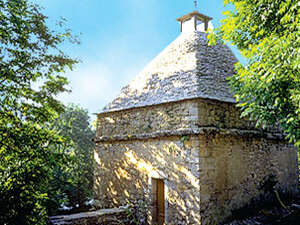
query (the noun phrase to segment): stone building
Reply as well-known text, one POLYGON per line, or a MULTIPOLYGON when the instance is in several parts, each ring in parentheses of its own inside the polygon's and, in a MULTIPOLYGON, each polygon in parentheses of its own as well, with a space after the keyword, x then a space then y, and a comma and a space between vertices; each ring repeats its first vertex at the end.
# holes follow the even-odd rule
POLYGON ((228 47, 219 43, 215 46, 209 46, 206 31, 211 25, 211 18, 195 11, 178 19, 182 34, 164 50, 127 86, 122 89, 118 97, 108 104, 98 116, 98 120, 95 156, 95 193, 103 208, 122 206, 140 199, 149 202, 149 224, 196 224, 209 225, 219 223, 231 215, 232 211, 242 207, 263 194, 262 186, 271 176, 277 181, 276 188, 284 192, 295 193, 297 186, 297 153, 294 147, 288 144, 278 128, 271 127, 263 130, 255 127, 253 122, 241 118, 239 109, 236 107, 234 98, 230 93, 226 78, 233 74, 236 58, 228 47))

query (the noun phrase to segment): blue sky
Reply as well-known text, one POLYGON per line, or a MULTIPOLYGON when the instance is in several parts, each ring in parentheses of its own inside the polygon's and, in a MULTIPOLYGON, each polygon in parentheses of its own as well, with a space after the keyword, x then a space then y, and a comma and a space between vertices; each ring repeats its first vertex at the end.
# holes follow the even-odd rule
MULTIPOLYGON (((65 74, 69 79, 72 90, 72 94, 64 94, 58 97, 65 103, 74 103, 88 109, 90 114, 100 112, 103 107, 118 94, 119 90, 138 74, 139 71, 167 46, 181 33, 176 18, 181 16, 194 10, 194 5, 193 0, 34 0, 44 8, 42 12, 50 18, 48 22, 51 27, 62 17, 67 18, 67 26, 72 30, 74 34, 80 34, 81 45, 67 45, 63 47, 65 52, 72 56, 83 61, 75 67, 73 71, 65 74)), ((213 23, 215 27, 220 25, 220 21, 223 17, 222 13, 225 9, 222 0, 199 0, 198 7, 199 11, 214 18, 213 23)))

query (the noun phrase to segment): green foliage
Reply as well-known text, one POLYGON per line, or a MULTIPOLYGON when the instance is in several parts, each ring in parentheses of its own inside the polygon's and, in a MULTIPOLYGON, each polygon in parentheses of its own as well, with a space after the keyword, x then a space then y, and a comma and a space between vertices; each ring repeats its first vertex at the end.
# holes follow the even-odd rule
POLYGON ((49 125, 63 109, 63 105, 55 98, 57 94, 66 91, 67 79, 60 74, 68 68, 72 68, 76 61, 68 57, 59 49, 59 45, 68 39, 69 32, 52 32, 46 25, 46 17, 41 13, 39 7, 26 0, 0 0, 0 133, 0 224, 10 225, 45 224, 46 214, 45 204, 48 197, 47 185, 52 175, 53 168, 64 162, 65 158, 61 147, 65 141, 55 130, 51 130, 49 125))
MULTIPOLYGON (((225 40, 238 47, 242 54, 247 60, 246 65, 238 64, 236 67, 238 72, 230 80, 236 98, 243 111, 243 116, 247 116, 256 121, 258 126, 265 126, 268 124, 280 124, 286 134, 288 139, 297 146, 300 146, 300 37, 300 4, 299 0, 284 0, 280 1, 268 0, 224 0, 224 4, 232 4, 234 9, 230 11, 225 12, 226 17, 222 22, 222 26, 216 32, 218 38, 225 40)), ((215 41, 211 34, 211 44, 215 41)))
POLYGON ((144 199, 140 199, 135 202, 131 203, 126 210, 126 215, 122 222, 127 225, 144 225, 148 224, 147 211, 147 210, 150 206, 149 201, 148 201, 144 199))
POLYGON ((44 207, 47 196, 47 192, 44 188, 48 178, 51 176, 51 169, 62 160, 63 156, 57 152, 53 152, 49 147, 50 145, 59 147, 60 143, 59 137, 55 133, 44 128, 40 128, 35 124, 25 122, 17 127, 3 127, 6 125, 1 123, 1 131, 2 135, 1 139, 0 162, 1 160, 0 171, 0 218, 1 224, 30 224, 43 224, 42 219, 47 215, 44 207))
POLYGON ((84 206, 84 202, 90 197, 92 197, 93 183, 93 168, 94 170, 93 156, 94 144, 92 140, 95 136, 95 130, 92 129, 87 111, 75 105, 69 105, 59 117, 52 125, 53 129, 57 130, 59 134, 69 140, 67 145, 62 146, 64 154, 67 154, 69 160, 62 164, 53 171, 54 172, 53 177, 50 183, 51 190, 54 190, 49 201, 49 208, 56 210, 60 205, 63 200, 66 204, 75 208, 77 204, 80 208, 84 206))
POLYGON ((183 144, 184 143, 188 141, 189 141, 189 136, 182 136, 180 140, 183 144))

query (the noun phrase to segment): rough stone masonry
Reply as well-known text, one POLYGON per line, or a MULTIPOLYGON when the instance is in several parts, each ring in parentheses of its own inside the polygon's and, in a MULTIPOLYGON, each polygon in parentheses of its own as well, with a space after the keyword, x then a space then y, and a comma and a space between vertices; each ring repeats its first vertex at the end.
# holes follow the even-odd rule
POLYGON ((256 128, 253 123, 245 118, 241 119, 240 112, 229 89, 226 79, 234 73, 234 64, 237 60, 228 47, 219 43, 215 46, 209 46, 206 33, 200 27, 207 29, 210 18, 195 11, 178 19, 184 32, 161 53, 127 86, 123 88, 119 96, 106 106, 102 112, 98 114, 96 146, 95 151, 95 195, 100 200, 102 208, 119 207, 138 200, 149 202, 148 214, 149 224, 165 224, 172 225, 195 224, 208 225, 220 223, 230 216, 233 210, 240 208, 263 195, 262 185, 271 177, 277 181, 275 188, 281 192, 295 194, 297 190, 298 171, 297 152, 295 148, 286 142, 280 129, 276 127, 256 128))

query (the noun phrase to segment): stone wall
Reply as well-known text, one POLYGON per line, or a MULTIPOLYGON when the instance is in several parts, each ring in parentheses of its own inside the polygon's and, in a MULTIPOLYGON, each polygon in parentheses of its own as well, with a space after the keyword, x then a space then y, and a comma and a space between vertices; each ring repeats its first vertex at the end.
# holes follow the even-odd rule
MULTIPOLYGON (((200 129, 208 128, 225 129, 234 129, 242 131, 261 133, 263 130, 255 128, 255 124, 246 119, 241 119, 240 112, 236 106, 232 103, 221 102, 216 100, 190 99, 153 106, 136 108, 125 110, 98 114, 97 138, 99 140, 107 138, 112 140, 125 138, 130 139, 143 135, 154 136, 168 134, 168 133, 172 134, 175 132, 184 134, 184 132, 196 133, 200 129)), ((274 127, 268 127, 265 131, 269 132, 270 134, 282 136, 279 129, 274 127)))
MULTIPOLYGON (((202 99, 191 99, 172 103, 99 114, 95 154, 96 165, 95 170, 95 193, 104 208, 124 205, 137 199, 144 199, 151 204, 151 178, 159 178, 165 180, 165 199, 166 225, 197 224, 207 225, 219 222, 231 214, 231 210, 237 209, 245 205, 252 199, 258 198, 261 193, 259 188, 263 181, 270 175, 274 175, 278 181, 277 187, 285 191, 295 192, 297 185, 297 156, 295 148, 286 144, 279 130, 271 127, 266 130, 256 129, 253 123, 240 118, 240 113, 234 104, 202 99)), ((151 215, 149 211, 150 221, 151 223, 151 215)))
POLYGON ((132 109, 123 111, 106 113, 98 114, 98 118, 97 137, 107 136, 108 134, 113 137, 116 136, 129 136, 145 134, 149 134, 157 132, 180 130, 190 128, 196 128, 196 124, 198 116, 197 101, 193 100, 195 101, 184 101, 180 103, 163 104, 156 106, 132 109))
POLYGON ((228 135, 221 135, 216 133, 209 135, 199 135, 200 165, 200 188, 201 224, 214 224, 223 221, 226 217, 230 216, 232 211, 242 207, 254 200, 259 200, 260 195, 266 195, 262 189, 262 185, 272 175, 278 183, 275 188, 281 192, 295 193, 298 185, 297 178, 297 151, 283 140, 273 140, 257 137, 244 137, 228 135))
MULTIPOLYGON (((200 211, 199 186, 199 152, 197 146, 199 145, 197 136, 191 136, 184 139, 181 137, 173 137, 157 139, 151 139, 143 141, 129 141, 106 143, 97 146, 95 153, 96 164, 95 185, 95 190, 98 198, 102 204, 102 208, 125 205, 137 199, 144 199, 151 204, 151 178, 157 178, 164 179, 165 183, 165 190, 166 224, 172 224, 176 225, 185 224, 200 224, 199 211, 200 211)), ((151 221, 151 213, 149 210, 149 216, 151 221)))
POLYGON ((112 209, 104 209, 91 212, 79 213, 70 215, 66 215, 54 216, 49 218, 50 222, 50 225, 124 225, 123 221, 126 216, 126 210, 121 208, 114 208, 112 209))

